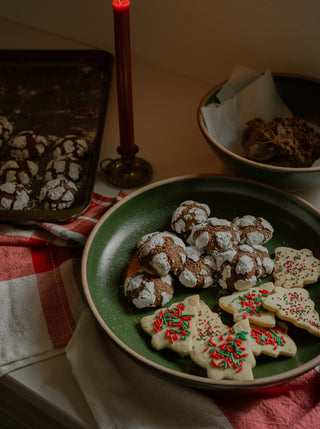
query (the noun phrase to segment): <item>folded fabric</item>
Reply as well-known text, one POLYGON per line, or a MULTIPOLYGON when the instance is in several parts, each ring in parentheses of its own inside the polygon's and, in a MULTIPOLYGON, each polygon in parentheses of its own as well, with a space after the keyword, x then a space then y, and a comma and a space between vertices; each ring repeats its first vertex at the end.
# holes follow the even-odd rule
POLYGON ((84 307, 84 301, 81 290, 80 266, 83 247, 90 232, 104 213, 117 201, 126 195, 121 191, 116 198, 103 197, 97 194, 93 194, 91 205, 83 215, 62 224, 40 223, 28 228, 4 224, 0 226, 0 257, 2 262, 0 266, 0 376, 12 370, 55 354, 64 352, 64 348, 72 336, 79 316, 84 307))
POLYGON ((285 384, 259 392, 206 391, 180 385, 163 378, 134 361, 117 348, 96 324, 88 308, 82 312, 74 334, 66 349, 66 356, 70 363, 74 375, 85 397, 99 428, 111 428, 144 429, 177 428, 256 429, 283 429, 292 428, 307 429, 319 427, 320 411, 320 373, 315 369, 285 384))
POLYGON ((211 399, 204 394, 193 389, 169 381, 160 377, 138 364, 123 353, 107 338, 100 333, 89 310, 85 309, 82 313, 74 334, 66 349, 66 355, 70 363, 74 375, 86 399, 99 428, 154 429, 173 429, 177 428, 192 429, 232 429, 231 424, 211 399))

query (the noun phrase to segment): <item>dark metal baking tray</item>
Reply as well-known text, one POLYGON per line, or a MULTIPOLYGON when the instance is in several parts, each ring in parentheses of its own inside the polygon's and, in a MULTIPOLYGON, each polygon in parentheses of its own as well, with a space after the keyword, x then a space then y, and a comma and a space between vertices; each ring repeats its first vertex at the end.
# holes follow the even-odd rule
MULTIPOLYGON (((105 51, 97 50, 0 50, 0 115, 6 116, 13 125, 13 131, 12 136, 17 135, 20 131, 35 130, 41 135, 48 137, 63 137, 68 134, 82 132, 90 147, 89 153, 84 161, 82 178, 78 185, 79 191, 74 203, 70 208, 58 210, 45 210, 36 203, 32 207, 21 210, 0 210, 0 221, 50 221, 54 222, 65 221, 78 216, 86 210, 90 204, 93 190, 95 175, 97 169, 112 76, 113 64, 113 55, 105 51)), ((41 173, 45 168, 52 155, 50 146, 38 161, 39 173, 32 189, 36 190, 41 184, 41 173)), ((1 165, 6 159, 4 150, 1 154, 1 165)))

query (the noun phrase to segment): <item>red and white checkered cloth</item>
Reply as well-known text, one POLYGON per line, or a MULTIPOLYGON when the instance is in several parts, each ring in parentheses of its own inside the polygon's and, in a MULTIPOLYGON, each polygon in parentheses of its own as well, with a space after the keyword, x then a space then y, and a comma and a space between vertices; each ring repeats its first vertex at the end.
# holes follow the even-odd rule
POLYGON ((84 214, 67 222, 58 224, 48 223, 39 223, 31 229, 21 228, 6 224, 0 226, 0 375, 27 364, 61 352, 72 336, 78 319, 84 306, 84 301, 81 292, 80 266, 83 247, 89 234, 102 215, 116 202, 124 197, 126 193, 121 192, 114 198, 104 197, 94 193, 91 204, 84 214))

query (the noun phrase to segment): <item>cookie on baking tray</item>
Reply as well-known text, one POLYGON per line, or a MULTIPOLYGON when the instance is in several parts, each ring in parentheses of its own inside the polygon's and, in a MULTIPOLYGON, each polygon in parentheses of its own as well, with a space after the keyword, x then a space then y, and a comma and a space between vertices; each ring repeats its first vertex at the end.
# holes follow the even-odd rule
POLYGON ((278 321, 274 327, 263 327, 251 324, 250 323, 251 331, 251 335, 252 343, 251 345, 253 353, 256 356, 263 354, 273 357, 277 357, 280 355, 289 356, 294 356, 297 351, 297 347, 295 343, 291 337, 287 333, 288 329, 288 325, 284 322, 278 321))
POLYGON ((59 177, 63 177, 69 180, 76 182, 81 178, 82 167, 80 164, 78 159, 72 156, 64 155, 51 160, 49 162, 46 167, 46 170, 44 180, 47 181, 53 180, 59 177))
POLYGON ((22 183, 23 185, 27 185, 31 183, 32 178, 38 174, 39 169, 38 164, 30 160, 19 159, 7 160, 1 167, 0 170, 0 180, 4 182, 11 182, 22 183))
POLYGON ((258 286, 256 286, 245 292, 234 292, 230 295, 224 296, 219 298, 219 306, 227 312, 233 315, 234 323, 244 319, 248 319, 250 323, 253 323, 260 326, 270 327, 274 327, 276 323, 274 312, 269 311, 263 307, 263 301, 274 291, 274 286, 272 282, 268 282, 258 286))
POLYGON ((5 142, 9 139, 11 135, 13 130, 13 126, 11 122, 4 116, 0 116, 0 148, 2 147, 5 142))
POLYGON ((188 355, 192 350, 198 322, 198 315, 200 302, 199 295, 192 295, 182 301, 173 303, 170 307, 156 310, 154 314, 143 317, 140 321, 141 326, 144 331, 151 336, 151 345, 157 350, 168 348, 178 353, 182 356, 188 355))
POLYGON ((43 136, 39 135, 32 131, 21 131, 19 134, 13 137, 9 140, 8 144, 10 148, 10 154, 12 158, 19 159, 30 159, 35 158, 41 155, 45 152, 48 143, 47 139, 43 136))
POLYGON ((311 299, 307 290, 303 288, 291 288, 289 289, 281 287, 275 287, 274 292, 267 297, 263 302, 263 306, 270 311, 274 311, 280 319, 290 322, 298 327, 306 330, 313 335, 320 336, 320 319, 319 314, 315 309, 313 300, 311 299))
POLYGON ((0 185, 0 210, 20 210, 25 209, 28 205, 30 200, 29 195, 24 185, 20 183, 10 182, 6 182, 0 185))
POLYGON ((173 287, 173 279, 170 274, 160 277, 149 273, 143 270, 139 270, 139 271, 125 279, 124 286, 124 294, 127 300, 139 309, 151 307, 160 307, 165 305, 172 299, 174 290, 173 287))
POLYGON ((248 320, 242 320, 231 327, 224 330, 217 336, 213 336, 202 342, 194 352, 190 355, 193 361, 200 366, 206 369, 208 378, 219 380, 225 379, 236 380, 253 380, 253 376, 252 369, 256 363, 255 358, 251 349, 250 326, 248 320))
POLYGON ((76 135, 68 134, 62 138, 58 139, 54 145, 53 154, 53 158, 55 159, 61 156, 71 156, 78 159, 83 159, 89 153, 89 148, 88 144, 86 140, 76 135))
POLYGON ((320 275, 320 260, 314 257, 312 251, 308 249, 301 249, 299 250, 287 247, 279 247, 275 249, 274 271, 273 275, 274 277, 274 282, 276 287, 280 286, 286 288, 302 287, 308 284, 316 283, 320 275))
POLYGON ((45 210, 54 209, 62 209, 69 208, 73 204, 75 199, 78 192, 77 186, 71 181, 67 180, 63 178, 59 178, 46 182, 40 191, 39 200, 43 205, 45 210))

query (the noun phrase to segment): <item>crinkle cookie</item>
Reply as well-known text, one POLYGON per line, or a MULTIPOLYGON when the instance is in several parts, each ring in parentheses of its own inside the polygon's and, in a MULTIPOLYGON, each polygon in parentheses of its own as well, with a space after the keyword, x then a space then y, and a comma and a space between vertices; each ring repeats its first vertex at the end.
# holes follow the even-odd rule
POLYGON ((142 329, 151 336, 151 345, 157 350, 168 348, 178 353, 182 356, 188 355, 192 350, 197 327, 199 307, 200 303, 199 295, 188 296, 185 300, 179 302, 173 303, 170 307, 156 310, 154 314, 143 317, 140 322, 142 329))
POLYGON ((231 248, 238 244, 240 240, 240 231, 236 225, 231 224, 231 222, 225 219, 221 219, 214 217, 210 217, 206 222, 196 226, 192 230, 188 239, 188 243, 195 246, 200 249, 208 251, 219 251, 231 248))
POLYGON ((180 283, 186 287, 191 288, 206 288, 213 285, 215 278, 215 269, 216 265, 214 256, 210 254, 206 254, 202 252, 198 249, 193 246, 189 246, 185 248, 186 260, 183 265, 182 270, 177 273, 180 283))
POLYGON ((172 230, 179 234, 185 233, 191 230, 194 226, 205 222, 210 214, 210 209, 208 205, 191 200, 187 200, 180 204, 178 208, 173 212, 171 222, 171 226, 172 230))
POLYGON ((60 157, 50 160, 46 168, 45 178, 44 176, 45 181, 49 181, 57 178, 62 176, 69 180, 76 182, 81 178, 81 174, 82 168, 77 158, 75 158, 72 156, 60 156, 60 157))
POLYGON ((260 278, 262 278, 269 274, 270 264, 273 266, 272 259, 268 257, 267 248, 265 252, 261 252, 250 246, 243 244, 215 254, 218 276, 218 282, 221 287, 225 289, 242 291, 247 290, 254 286, 260 278))
POLYGON ((13 130, 13 126, 5 116, 0 116, 0 147, 2 147, 5 142, 9 139, 11 135, 13 130))
POLYGON ((40 202, 44 204, 43 205, 45 210, 54 209, 64 209, 69 207, 73 204, 78 191, 77 187, 74 183, 63 178, 58 178, 48 182, 41 188, 39 198, 40 202))
POLYGON ((89 150, 88 144, 86 140, 76 135, 69 134, 60 139, 55 143, 53 153, 53 158, 55 159, 61 156, 70 155, 78 159, 83 159, 87 154, 89 150))
POLYGON ((183 241, 174 234, 166 231, 161 232, 155 232, 147 234, 141 238, 137 246, 137 252, 140 264, 144 268, 148 271, 157 275, 163 276, 171 272, 175 273, 181 269, 186 260, 185 249, 185 245, 183 241))
POLYGON ((124 294, 127 300, 138 308, 156 307, 163 306, 171 300, 174 291, 173 286, 173 279, 170 274, 161 277, 148 273, 144 270, 140 270, 132 276, 127 277, 124 284, 124 294))
POLYGON ((4 182, 12 182, 21 183, 24 185, 28 185, 31 181, 33 177, 37 175, 39 169, 38 164, 30 160, 17 159, 15 160, 10 160, 6 162, 1 166, 0 173, 0 180, 4 182))
POLYGON ((47 139, 43 136, 39 135, 32 131, 21 131, 18 135, 13 137, 8 143, 10 147, 10 154, 12 158, 19 159, 29 159, 37 157, 41 155, 45 152, 48 143, 47 139))
POLYGON ((29 200, 29 196, 23 184, 19 184, 14 182, 6 182, 0 186, 0 210, 21 210, 27 207, 29 200))
POLYGON ((265 243, 271 239, 273 235, 274 230, 272 226, 268 221, 261 217, 257 217, 250 215, 244 215, 246 216, 236 218, 231 222, 239 228, 241 235, 240 244, 257 245, 261 245, 265 243))

